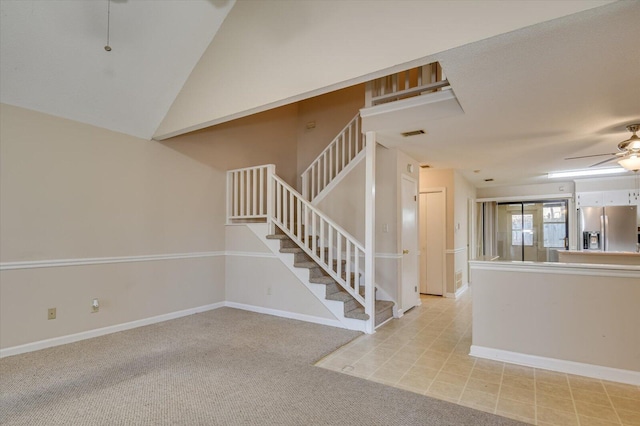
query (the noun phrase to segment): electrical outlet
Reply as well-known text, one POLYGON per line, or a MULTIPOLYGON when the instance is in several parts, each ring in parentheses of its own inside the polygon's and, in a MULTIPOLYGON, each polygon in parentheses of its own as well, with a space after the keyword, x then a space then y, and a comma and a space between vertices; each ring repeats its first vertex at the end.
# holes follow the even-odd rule
POLYGON ((97 298, 92 300, 92 313, 96 313, 99 312, 100 307, 99 305, 99 301, 97 298))
POLYGON ((49 308, 48 311, 48 319, 51 320, 56 319, 56 308, 49 308))
POLYGON ((267 295, 271 295, 272 294, 271 287, 268 287, 267 290, 267 295))

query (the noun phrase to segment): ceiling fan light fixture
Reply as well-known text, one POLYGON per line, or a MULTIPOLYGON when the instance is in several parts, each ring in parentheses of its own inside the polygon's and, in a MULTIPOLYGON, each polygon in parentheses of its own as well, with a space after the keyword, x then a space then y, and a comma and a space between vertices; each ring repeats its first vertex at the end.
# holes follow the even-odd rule
POLYGON ((630 171, 637 172, 640 170, 640 154, 634 153, 629 156, 618 161, 618 165, 619 164, 625 169, 630 171))
POLYGON ((621 151, 626 151, 628 150, 634 152, 640 151, 640 137, 636 134, 640 129, 640 124, 633 124, 626 126, 627 130, 633 134, 629 139, 623 141, 618 144, 618 149, 621 151))
POLYGON ((637 136, 637 135, 633 135, 628 141, 629 143, 627 148, 633 151, 640 151, 640 137, 637 136))

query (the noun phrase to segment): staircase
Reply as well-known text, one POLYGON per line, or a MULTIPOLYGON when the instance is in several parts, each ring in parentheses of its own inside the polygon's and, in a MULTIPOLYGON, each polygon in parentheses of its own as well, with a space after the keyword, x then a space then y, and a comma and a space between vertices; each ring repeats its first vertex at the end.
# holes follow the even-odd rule
MULTIPOLYGON (((343 313, 345 318, 361 320, 369 320, 369 315, 365 311, 364 307, 352 296, 314 260, 309 256, 305 252, 298 244, 286 235, 280 228, 276 228, 275 233, 267 236, 266 239, 276 240, 280 240, 280 253, 291 253, 294 257, 294 267, 309 270, 309 283, 324 285, 325 289, 324 295, 326 300, 338 301, 343 303, 343 313)), ((393 316, 393 309, 394 303, 390 301, 379 300, 375 300, 375 327, 381 325, 393 316)), ((346 278, 346 272, 342 272, 342 276, 354 289, 356 279, 360 279, 360 273, 351 272, 348 281, 346 278)), ((365 286, 359 286, 359 292, 361 296, 365 296, 365 286)), ((338 271, 337 260, 333 260, 333 270, 338 271)), ((342 260, 342 271, 346 265, 346 260, 342 260)))
POLYGON ((360 131, 360 115, 353 119, 302 175, 304 197, 276 174, 274 165, 265 165, 227 171, 227 224, 246 224, 325 306, 345 328, 373 333, 376 327, 393 317, 393 301, 377 300, 374 281, 375 269, 372 215, 368 217, 372 209, 368 209, 364 219, 370 236, 366 247, 316 207, 317 201, 332 189, 358 162, 371 157, 364 151, 375 147, 375 140, 368 144, 360 131), (259 235, 256 227, 260 222, 268 224, 259 235), (279 246, 272 244, 268 240, 279 240, 279 246), (310 271, 306 277, 302 269, 310 271))

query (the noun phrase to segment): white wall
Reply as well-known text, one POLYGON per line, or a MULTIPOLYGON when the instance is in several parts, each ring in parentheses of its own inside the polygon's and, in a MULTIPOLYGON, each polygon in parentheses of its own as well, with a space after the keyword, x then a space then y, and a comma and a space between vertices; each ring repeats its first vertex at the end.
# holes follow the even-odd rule
POLYGON ((639 177, 635 175, 620 177, 622 176, 596 178, 580 179, 575 181, 575 191, 580 192, 601 191, 614 190, 637 189, 639 177))
POLYGON ((218 255, 224 250, 224 174, 190 159, 158 143, 7 105, 0 105, 0 260, 0 348, 6 348, 212 304, 224 300, 224 258, 218 255), (42 261, 56 261, 74 258, 89 264, 32 268, 42 261), (100 298, 100 313, 90 313, 92 298, 100 298), (57 320, 47 320, 47 308, 57 308, 57 320), (139 256, 164 255, 163 260, 143 261, 139 256), (175 254, 202 254, 200 258, 171 258, 175 254), (96 264, 106 257, 115 263, 96 264))
POLYGON ((477 198, 482 199, 486 198, 493 199, 498 198, 521 197, 534 197, 557 194, 567 194, 567 197, 572 197, 575 189, 575 185, 572 181, 554 182, 549 183, 524 185, 500 186, 477 188, 477 198))
POLYGON ((356 238, 359 242, 363 243, 365 239, 365 225, 364 221, 365 203, 365 161, 360 161, 325 197, 316 204, 317 207, 339 225, 356 238))
POLYGON ((377 144, 376 151, 376 183, 375 188, 376 202, 375 217, 376 221, 375 228, 376 248, 376 266, 375 283, 395 301, 400 302, 400 285, 402 277, 401 258, 401 252, 398 248, 401 222, 398 206, 398 173, 397 169, 398 151, 394 149, 389 149, 377 144))

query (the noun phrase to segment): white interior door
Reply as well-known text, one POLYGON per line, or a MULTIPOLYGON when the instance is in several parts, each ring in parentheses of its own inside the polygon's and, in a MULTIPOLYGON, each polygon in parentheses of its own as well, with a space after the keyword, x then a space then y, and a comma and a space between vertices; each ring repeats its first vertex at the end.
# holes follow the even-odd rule
POLYGON ((402 178, 402 201, 402 225, 401 244, 403 249, 402 264, 402 282, 401 299, 400 303, 402 311, 405 312, 416 305, 418 300, 418 278, 419 274, 418 257, 418 234, 417 201, 417 181, 404 176, 402 178))
POLYGON ((446 195, 444 189, 438 189, 420 193, 420 249, 421 253, 420 260, 420 293, 444 296, 445 282, 446 212, 446 195))

